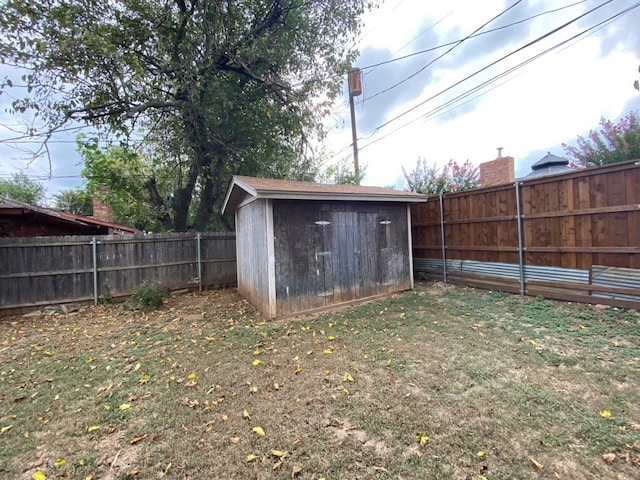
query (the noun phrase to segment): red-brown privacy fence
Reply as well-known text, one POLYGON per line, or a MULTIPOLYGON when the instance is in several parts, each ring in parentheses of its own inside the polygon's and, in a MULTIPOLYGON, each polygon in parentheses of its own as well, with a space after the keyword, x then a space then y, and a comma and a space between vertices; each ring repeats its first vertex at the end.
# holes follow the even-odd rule
POLYGON ((430 198, 427 203, 412 206, 412 238, 415 271, 449 282, 567 300, 610 304, 640 308, 640 161, 631 161, 609 166, 520 181, 512 184, 467 191, 430 198))

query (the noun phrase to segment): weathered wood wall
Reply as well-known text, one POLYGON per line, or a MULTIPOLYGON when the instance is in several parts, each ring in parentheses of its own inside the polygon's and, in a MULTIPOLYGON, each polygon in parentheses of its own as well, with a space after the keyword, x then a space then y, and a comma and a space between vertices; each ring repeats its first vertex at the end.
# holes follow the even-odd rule
POLYGON ((409 248, 407 208, 406 204, 363 202, 306 202, 278 200, 273 202, 273 228, 275 236, 275 275, 277 315, 283 315, 411 288, 411 271, 409 248))
POLYGON ((484 273, 455 271, 449 272, 451 281, 516 291, 520 290, 520 280, 506 277, 499 270, 509 271, 508 264, 518 264, 522 252, 523 270, 549 272, 550 279, 525 278, 525 293, 582 301, 591 300, 585 297, 598 292, 618 299, 597 301, 640 306, 640 284, 634 285, 634 278, 640 278, 640 165, 632 161, 594 169, 579 170, 565 174, 519 181, 519 199, 514 185, 506 185, 444 195, 442 206, 438 197, 430 198, 427 204, 412 205, 412 235, 416 270, 442 278, 443 268, 434 269, 434 260, 443 260, 441 218, 441 207, 444 211, 444 237, 446 262, 456 265, 461 262, 474 262, 484 273), (604 270, 614 280, 598 283, 598 278, 604 270), (522 243, 518 241, 518 214, 521 223, 522 243), (619 282, 614 281, 616 273, 621 277, 619 282))
POLYGON ((270 312, 269 295, 269 276, 268 257, 267 220, 269 215, 267 207, 267 199, 258 199, 239 208, 236 212, 236 230, 241 233, 237 239, 237 281, 239 293, 248 299, 264 312, 270 312))
POLYGON ((196 233, 179 234, 117 235, 96 237, 95 256, 97 271, 94 277, 94 248, 92 237, 85 236, 0 239, 0 313, 14 309, 42 305, 94 299, 94 278, 98 280, 97 291, 100 298, 130 295, 144 282, 160 282, 171 288, 194 287, 236 283, 235 234, 201 233, 199 242, 196 233), (198 257, 200 261, 201 280, 198 271, 198 257))

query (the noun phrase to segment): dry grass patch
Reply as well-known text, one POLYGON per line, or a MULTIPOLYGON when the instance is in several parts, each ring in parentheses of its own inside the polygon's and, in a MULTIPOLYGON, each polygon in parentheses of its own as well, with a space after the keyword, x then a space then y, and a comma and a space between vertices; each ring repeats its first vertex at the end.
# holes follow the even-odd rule
POLYGON ((120 305, 102 306, 54 316, 3 319, 0 328, 0 477, 29 479, 42 472, 47 478, 110 479, 180 478, 333 479, 370 478, 639 478, 640 470, 640 316, 631 310, 575 305, 431 283, 395 298, 312 317, 267 322, 231 289, 168 299, 160 312, 133 312, 120 305))

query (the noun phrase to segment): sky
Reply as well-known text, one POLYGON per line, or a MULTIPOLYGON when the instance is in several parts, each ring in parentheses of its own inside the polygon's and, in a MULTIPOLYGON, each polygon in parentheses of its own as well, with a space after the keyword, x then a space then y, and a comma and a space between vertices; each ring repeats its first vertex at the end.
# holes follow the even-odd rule
MULTIPOLYGON (((500 146, 503 155, 515 157, 516 177, 528 174, 530 166, 549 152, 564 157, 563 143, 575 144, 577 136, 596 128, 601 117, 614 120, 640 108, 640 93, 633 88, 633 81, 640 78, 640 2, 629 0, 482 0, 450 0, 443 2, 416 0, 388 0, 364 18, 364 27, 356 45, 360 53, 354 65, 362 69, 363 94, 354 98, 360 162, 365 168, 364 185, 404 187, 403 168, 412 171, 419 157, 440 167, 451 159, 461 163, 468 160, 475 165, 496 158, 500 146)), ((75 149, 75 131, 55 135, 49 145, 51 165, 46 155, 34 160, 28 150, 38 145, 0 143, 0 179, 19 171, 42 181, 49 199, 59 190, 82 186, 80 158, 75 149)), ((352 161, 351 124, 346 86, 326 123, 329 134, 323 146, 329 162, 352 161)), ((0 112, 0 140, 17 135, 6 126, 20 128, 24 120, 0 112)), ((4 110, 9 99, 6 94, 0 97, 0 109, 4 110)))

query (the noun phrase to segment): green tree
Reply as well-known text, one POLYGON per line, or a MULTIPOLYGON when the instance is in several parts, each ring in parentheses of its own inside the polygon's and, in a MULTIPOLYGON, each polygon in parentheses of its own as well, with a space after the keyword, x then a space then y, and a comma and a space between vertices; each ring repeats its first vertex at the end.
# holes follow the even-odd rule
POLYGON ((561 144, 565 153, 572 162, 572 166, 581 167, 587 167, 600 166, 640 158, 640 119, 637 112, 631 112, 614 123, 602 117, 599 123, 600 127, 599 131, 591 130, 586 138, 578 135, 576 145, 561 144))
POLYGON ((91 216, 93 208, 92 201, 92 197, 90 193, 83 189, 77 188, 75 189, 70 189, 62 190, 53 195, 53 208, 71 213, 76 215, 91 216))
MULTIPOLYGON (((180 181, 173 184, 174 190, 161 199, 173 230, 216 228, 225 227, 219 211, 232 173, 288 178, 310 179, 318 170, 310 145, 313 139, 322 138, 325 133, 322 121, 342 85, 342 74, 348 70, 355 53, 349 49, 361 27, 359 17, 375 0, 239 0, 235 1, 185 0, 85 0, 81 1, 59 0, 7 0, 0 9, 1 37, 0 56, 4 62, 24 68, 22 81, 30 94, 13 102, 13 112, 37 111, 46 124, 48 134, 74 121, 95 127, 104 135, 116 136, 132 150, 163 164, 167 173, 173 168, 180 181)), ((14 83, 7 79, 2 89, 10 88, 14 83)))
POLYGON ((403 168, 403 172, 409 190, 415 192, 430 195, 438 195, 442 193, 447 193, 478 188, 481 186, 479 171, 477 167, 473 165, 467 160, 461 166, 452 159, 440 169, 434 164, 429 166, 425 159, 418 158, 414 170, 408 172, 403 168))
POLYGON ((115 223, 134 226, 142 231, 165 231, 172 230, 174 224, 171 218, 170 192, 175 191, 174 182, 179 182, 179 175, 172 175, 173 170, 167 171, 164 165, 158 165, 139 154, 120 146, 111 146, 101 149, 97 138, 78 137, 78 149, 84 161, 83 175, 87 181, 87 191, 92 194, 98 194, 112 209, 115 223))
POLYGON ((354 166, 350 158, 346 158, 328 166, 324 171, 320 172, 317 176, 317 180, 324 183, 334 184, 355 185, 360 185, 366 174, 366 165, 361 165, 357 174, 355 172, 354 166))
POLYGON ((4 196, 31 205, 37 206, 41 204, 44 198, 44 187, 36 181, 29 179, 29 177, 23 173, 14 173, 9 180, 0 179, 0 196, 4 196))

